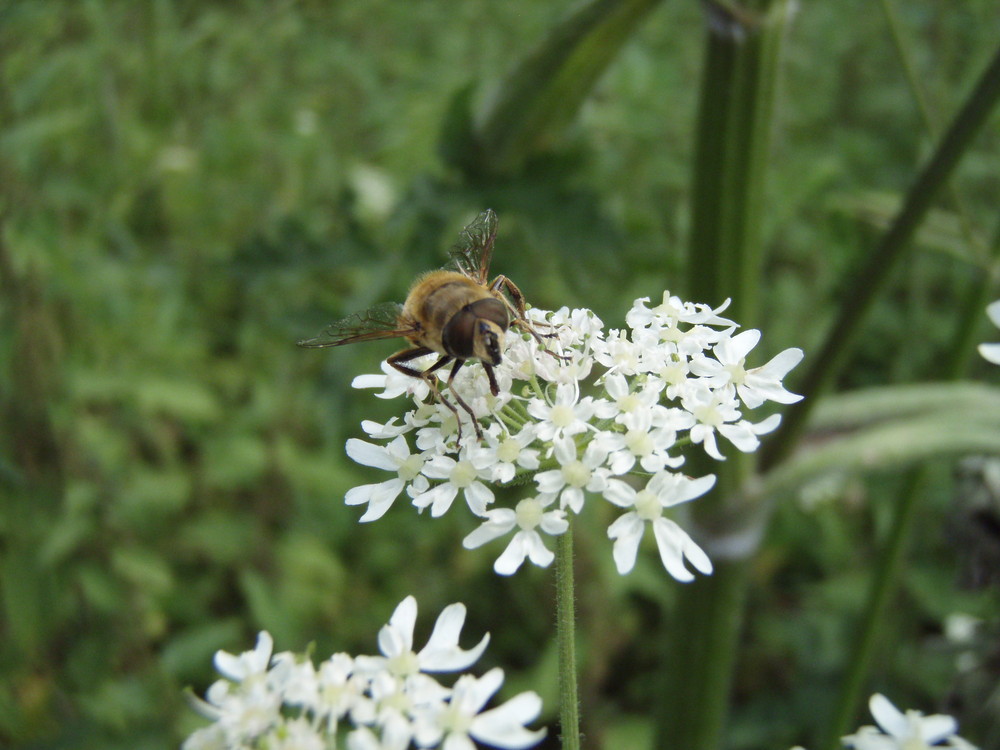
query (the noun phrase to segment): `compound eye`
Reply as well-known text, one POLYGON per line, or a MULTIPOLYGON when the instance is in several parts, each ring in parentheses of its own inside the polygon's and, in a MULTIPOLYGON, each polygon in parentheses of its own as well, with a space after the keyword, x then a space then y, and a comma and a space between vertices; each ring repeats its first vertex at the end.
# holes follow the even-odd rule
POLYGON ((488 364, 497 365, 501 362, 500 343, 498 337, 488 324, 484 323, 480 323, 479 329, 484 350, 488 357, 488 364))

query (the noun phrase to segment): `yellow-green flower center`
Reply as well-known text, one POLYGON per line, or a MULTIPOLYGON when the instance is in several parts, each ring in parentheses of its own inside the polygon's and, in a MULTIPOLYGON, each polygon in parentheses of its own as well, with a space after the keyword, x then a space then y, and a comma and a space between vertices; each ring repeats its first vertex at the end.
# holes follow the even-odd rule
POLYGON ((515 461, 520 454, 522 446, 518 440, 514 438, 508 438, 500 443, 497 449, 497 457, 500 462, 511 463, 515 461))
POLYGON ((562 474, 567 484, 573 487, 580 488, 584 487, 590 481, 591 475, 590 469, 579 460, 575 460, 566 464, 562 468, 562 474))
POLYGON ((634 503, 636 512, 643 520, 650 521, 657 519, 662 515, 662 506, 656 494, 646 489, 643 489, 637 493, 634 503))
POLYGON ((521 529, 530 531, 535 528, 540 524, 543 513, 543 509, 540 503, 534 498, 525 498, 518 503, 515 509, 516 522, 521 529))
POLYGON ((424 463, 424 459, 418 454, 414 454, 407 457, 403 463, 399 466, 398 473, 399 477, 407 482, 411 481, 419 475, 424 463))
POLYGON ((459 461, 453 469, 450 476, 450 482, 458 488, 465 488, 471 485, 477 478, 477 471, 469 461, 459 461))
POLYGON ((575 413, 571 405, 558 404, 552 408, 550 415, 550 420, 556 427, 563 428, 570 426, 575 421, 575 413))

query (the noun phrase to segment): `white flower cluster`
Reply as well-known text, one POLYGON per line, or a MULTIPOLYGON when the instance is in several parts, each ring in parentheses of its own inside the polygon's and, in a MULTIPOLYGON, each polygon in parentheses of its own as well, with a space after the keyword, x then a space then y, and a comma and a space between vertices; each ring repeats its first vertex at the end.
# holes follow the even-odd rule
POLYGON ((529 311, 530 320, 545 342, 510 331, 503 362, 495 369, 500 395, 493 397, 483 368, 472 362, 459 371, 452 387, 480 418, 483 440, 468 439, 474 431, 466 424, 461 443, 454 413, 429 396, 429 384, 383 365, 383 375, 359 376, 353 386, 381 388, 380 398, 411 394, 417 407, 384 425, 366 420, 361 426, 375 442, 350 439, 346 451, 355 462, 394 473, 387 481, 351 488, 345 502, 367 507, 361 521, 379 519, 405 490, 415 507, 439 518, 459 496, 483 523, 465 538, 464 545, 471 549, 513 532, 512 539, 493 567, 499 574, 512 575, 526 559, 545 567, 555 558, 540 534, 557 535, 568 529, 569 515, 582 513, 588 497, 600 496, 624 511, 607 529, 619 573, 632 570, 646 525, 651 526, 665 569, 679 581, 694 579, 684 562, 707 574, 713 569, 707 555, 678 524, 663 515, 667 509, 705 494, 715 483, 714 474, 692 479, 679 471, 685 460, 679 449, 695 443, 714 459, 723 460, 720 437, 744 453, 756 450, 759 436, 778 427, 778 414, 754 424, 742 414, 768 401, 789 404, 802 398, 786 390, 780 381, 803 357, 800 349, 787 349, 761 367, 746 369, 745 359, 761 338, 758 330, 735 333, 737 325, 719 315, 729 304, 717 308, 685 302, 665 292, 660 304, 650 307, 648 298, 637 299, 626 318, 629 329, 604 331, 602 322, 589 310, 529 311), (514 508, 494 508, 493 487, 531 483, 535 486, 514 508), (625 482, 626 474, 638 475, 638 482, 625 482))
POLYGON ((459 672, 477 661, 489 641, 488 633, 471 651, 457 646, 466 611, 462 603, 451 604, 441 612, 427 645, 417 653, 413 649, 413 633, 418 605, 412 596, 403 600, 377 636, 381 656, 352 656, 338 652, 316 667, 308 657, 285 652, 272 655, 273 640, 266 631, 259 634, 256 648, 237 656, 223 651, 216 652, 215 665, 224 678, 213 683, 195 707, 214 723, 195 731, 183 744, 183 750, 220 750, 224 748, 322 750, 346 746, 347 750, 404 750, 410 747, 474 750, 475 741, 511 750, 531 747, 542 739, 545 730, 531 731, 524 726, 538 718, 542 700, 533 692, 521 693, 496 708, 482 710, 503 683, 503 671, 496 667, 480 677, 461 675, 449 689, 427 673, 459 672))

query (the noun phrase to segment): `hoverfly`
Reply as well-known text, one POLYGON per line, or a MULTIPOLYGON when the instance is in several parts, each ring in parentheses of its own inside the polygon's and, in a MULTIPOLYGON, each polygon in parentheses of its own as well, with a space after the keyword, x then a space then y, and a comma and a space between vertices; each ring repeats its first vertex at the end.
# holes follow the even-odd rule
POLYGON ((425 273, 415 280, 403 304, 383 303, 335 322, 315 337, 297 342, 300 347, 323 348, 387 338, 406 338, 412 345, 388 357, 386 362, 401 373, 428 382, 435 397, 455 414, 459 442, 461 438, 461 421, 456 407, 440 393, 435 372, 453 362, 447 382, 452 397, 471 418, 478 438, 482 435, 475 412, 451 386, 458 372, 468 359, 480 360, 488 378, 491 392, 495 397, 499 390, 493 368, 501 363, 504 334, 512 326, 528 333, 541 342, 540 336, 526 318, 526 303, 521 291, 509 278, 501 274, 489 282, 489 270, 498 224, 497 215, 489 208, 461 231, 459 243, 450 251, 451 262, 443 268, 425 273), (408 364, 412 360, 434 353, 440 356, 427 370, 419 370, 408 364))

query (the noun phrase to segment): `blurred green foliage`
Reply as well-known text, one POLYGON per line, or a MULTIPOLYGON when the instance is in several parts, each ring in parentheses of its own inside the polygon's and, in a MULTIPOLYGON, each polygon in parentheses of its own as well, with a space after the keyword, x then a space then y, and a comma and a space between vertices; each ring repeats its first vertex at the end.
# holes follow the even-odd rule
MULTIPOLYGON (((453 600, 470 605, 469 633, 492 632, 491 660, 508 668, 511 692, 533 686, 553 710, 552 583, 544 570, 501 581, 490 570, 495 550, 462 551, 468 520, 415 518, 402 507, 368 527, 341 501, 348 487, 379 479, 346 459, 342 447, 364 418, 387 419, 397 407, 349 389, 354 375, 374 371, 393 344, 331 352, 297 351, 292 343, 341 315, 382 300, 401 300, 416 273, 439 265, 462 224, 488 205, 501 215, 496 269, 510 275, 539 307, 588 306, 616 326, 633 298, 681 289, 703 20, 695 2, 662 3, 602 77, 560 146, 504 179, 465 178, 440 159, 443 123, 463 91, 476 110, 500 78, 568 6, 525 2, 152 2, 48 0, 0 5, 0 295, 0 744, 12 747, 164 747, 198 724, 181 691, 209 684, 213 651, 249 649, 256 629, 270 629, 280 649, 374 651, 376 630, 404 594, 417 594, 424 621, 453 600)), ((769 260, 765 344, 773 351, 819 341, 845 273, 870 246, 876 212, 904 188, 929 146, 884 29, 863 0, 803 4, 789 40, 764 227, 769 260)), ((860 607, 891 477, 869 484, 844 476, 817 493, 840 501, 780 508, 756 571, 730 741, 733 748, 781 747, 809 736, 816 697, 829 692, 851 636, 845 615, 860 607)), ((601 526, 578 533, 584 711, 591 737, 613 748, 644 738, 659 645, 643 639, 656 605, 670 600, 672 583, 650 559, 625 580, 614 574, 601 526)), ((897 616, 899 639, 880 670, 897 705, 962 711, 977 693, 952 706, 926 705, 947 690, 957 653, 940 632, 944 617, 957 610, 996 618, 995 595, 956 588, 954 533, 941 533, 956 487, 943 466, 928 489, 938 517, 922 529, 897 616)), ((951 313, 980 269, 956 255, 955 223, 945 213, 921 237, 926 249, 882 303, 844 384, 903 382, 930 372, 950 333, 951 313)), ((996 2, 914 0, 901 9, 934 109, 946 119, 995 44, 996 2)), ((960 171, 959 191, 971 215, 989 227, 1000 195, 1000 129, 990 130, 960 171)))

